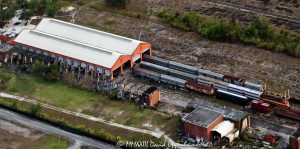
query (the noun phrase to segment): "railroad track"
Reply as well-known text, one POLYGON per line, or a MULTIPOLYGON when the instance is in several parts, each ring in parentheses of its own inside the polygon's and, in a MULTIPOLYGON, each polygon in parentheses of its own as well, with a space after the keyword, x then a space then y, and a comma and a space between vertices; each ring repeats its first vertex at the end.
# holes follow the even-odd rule
MULTIPOLYGON (((193 10, 203 15, 209 16, 213 16, 217 18, 225 18, 223 17, 231 18, 235 18, 237 19, 244 24, 248 24, 254 20, 255 16, 263 14, 264 15, 269 18, 272 23, 278 26, 285 26, 291 30, 300 30, 300 20, 295 19, 297 18, 290 17, 286 15, 281 15, 275 14, 271 12, 267 9, 265 9, 254 7, 247 5, 242 5, 238 4, 215 1, 203 0, 207 5, 212 7, 206 7, 206 6, 199 9, 200 8, 193 8, 193 10)), ((183 8, 186 10, 192 10, 189 8, 183 8)))

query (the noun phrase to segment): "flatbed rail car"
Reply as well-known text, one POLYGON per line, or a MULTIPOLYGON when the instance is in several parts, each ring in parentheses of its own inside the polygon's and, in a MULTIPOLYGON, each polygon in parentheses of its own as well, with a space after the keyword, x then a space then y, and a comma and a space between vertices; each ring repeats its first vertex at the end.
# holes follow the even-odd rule
POLYGON ((202 85, 191 81, 187 81, 185 85, 186 88, 190 90, 192 90, 196 92, 203 93, 209 95, 213 95, 214 93, 214 88, 211 86, 202 85))
POLYGON ((279 115, 293 119, 300 121, 300 110, 297 110, 290 108, 278 106, 274 108, 274 110, 275 114, 279 115))
POLYGON ((240 95, 229 92, 222 90, 216 90, 215 95, 216 93, 216 98, 220 99, 224 99, 238 104, 243 105, 247 105, 249 103, 249 99, 247 97, 240 95))
POLYGON ((289 107, 289 103, 288 98, 280 96, 280 95, 268 92, 265 91, 261 96, 261 100, 268 103, 272 105, 278 106, 289 107))
POLYGON ((268 113, 269 112, 271 111, 271 105, 262 101, 263 100, 258 101, 256 100, 252 100, 251 103, 251 108, 254 109, 264 112, 268 113))

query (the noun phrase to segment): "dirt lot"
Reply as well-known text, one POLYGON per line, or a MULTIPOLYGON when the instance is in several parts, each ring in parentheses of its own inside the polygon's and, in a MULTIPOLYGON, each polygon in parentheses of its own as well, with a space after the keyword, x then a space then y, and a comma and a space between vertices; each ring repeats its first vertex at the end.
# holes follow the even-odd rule
POLYGON ((217 72, 236 75, 255 82, 263 84, 267 83, 267 88, 282 94, 290 88, 291 95, 300 98, 300 81, 299 77, 300 71, 300 59, 290 57, 283 54, 276 53, 260 49, 254 47, 244 46, 237 44, 231 44, 208 41, 199 37, 196 33, 184 32, 167 26, 151 13, 153 15, 146 15, 145 9, 146 10, 151 8, 145 6, 150 6, 153 11, 159 10, 160 7, 167 5, 170 1, 163 1, 149 0, 144 2, 145 8, 141 4, 139 8, 133 7, 135 0, 132 0, 130 5, 124 10, 109 9, 104 7, 102 3, 84 6, 78 14, 75 23, 119 34, 125 36, 146 41, 151 43, 153 47, 153 54, 158 56, 203 68, 209 69, 217 72), (145 20, 140 18, 148 18, 146 22, 145 20), (96 5, 100 7, 95 7, 96 5))

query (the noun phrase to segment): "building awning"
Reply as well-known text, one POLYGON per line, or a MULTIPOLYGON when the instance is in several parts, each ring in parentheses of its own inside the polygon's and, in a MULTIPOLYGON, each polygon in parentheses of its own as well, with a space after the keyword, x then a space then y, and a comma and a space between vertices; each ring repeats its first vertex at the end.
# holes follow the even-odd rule
POLYGON ((218 132, 221 136, 221 137, 225 136, 234 129, 234 123, 233 123, 229 121, 223 121, 214 128, 213 129, 212 131, 218 132))

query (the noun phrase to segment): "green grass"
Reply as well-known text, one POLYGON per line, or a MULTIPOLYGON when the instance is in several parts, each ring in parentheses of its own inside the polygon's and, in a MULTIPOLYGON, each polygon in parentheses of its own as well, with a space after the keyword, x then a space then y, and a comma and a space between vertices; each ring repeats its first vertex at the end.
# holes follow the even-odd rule
POLYGON ((164 130, 164 129, 169 130, 169 126, 175 127, 180 123, 176 120, 177 117, 170 119, 166 116, 160 113, 155 112, 148 109, 141 109, 136 104, 130 103, 126 101, 122 101, 111 99, 107 96, 101 95, 97 93, 83 89, 69 86, 69 84, 59 81, 46 81, 38 77, 30 75, 16 75, 0 68, 0 77, 4 82, 4 91, 7 92, 30 98, 33 98, 42 102, 50 104, 59 107, 64 108, 75 111, 81 109, 83 113, 91 115, 98 117, 99 116, 108 120, 112 121, 129 126, 144 128, 143 124, 150 123, 153 129, 158 128, 164 130))
POLYGON ((40 142, 41 146, 42 144, 41 149, 67 149, 68 145, 68 144, 67 140, 64 139, 60 137, 48 136, 41 138, 40 142))

